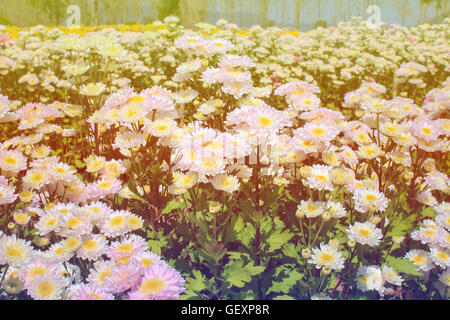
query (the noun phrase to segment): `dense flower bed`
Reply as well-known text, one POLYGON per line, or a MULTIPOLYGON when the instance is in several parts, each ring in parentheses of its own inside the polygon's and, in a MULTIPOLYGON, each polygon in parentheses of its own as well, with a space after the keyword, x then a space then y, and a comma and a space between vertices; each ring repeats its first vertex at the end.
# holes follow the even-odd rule
POLYGON ((146 26, 124 26, 73 29, 37 27, 26 29, 0 27, 0 254, 2 299, 439 299, 449 298, 450 222, 448 147, 450 93, 448 23, 407 28, 394 25, 371 29, 363 24, 347 23, 303 33, 276 28, 243 30, 222 20, 215 26, 200 23, 194 32, 177 25, 177 18, 167 18, 164 22, 146 26))

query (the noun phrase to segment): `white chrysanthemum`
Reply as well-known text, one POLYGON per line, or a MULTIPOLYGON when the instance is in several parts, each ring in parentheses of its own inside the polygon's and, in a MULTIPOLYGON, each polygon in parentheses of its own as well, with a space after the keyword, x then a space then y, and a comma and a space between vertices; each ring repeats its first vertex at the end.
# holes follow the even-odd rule
POLYGON ((0 205, 10 204, 14 202, 17 198, 18 196, 15 192, 15 188, 12 187, 7 185, 5 186, 0 185, 0 205))
POLYGON ((450 269, 448 269, 442 273, 439 277, 439 281, 445 285, 445 286, 450 287, 450 269))
POLYGON ((31 281, 28 288, 28 292, 31 297, 35 300, 59 300, 62 298, 62 294, 64 286, 62 280, 54 275, 50 274, 46 274, 41 276, 36 277, 33 281, 31 281))
POLYGON ((412 232, 411 237, 413 240, 420 241, 424 244, 437 244, 439 240, 439 236, 438 232, 439 231, 434 228, 430 227, 422 227, 418 230, 416 230, 412 232))
POLYGON ((336 202, 329 200, 328 200, 326 204, 326 212, 328 212, 329 213, 331 217, 338 219, 343 218, 347 215, 347 212, 341 202, 336 202))
POLYGON ((389 199, 387 199, 383 193, 373 189, 359 188, 354 191, 353 199, 355 202, 355 208, 358 212, 365 213, 369 211, 373 212, 377 211, 384 212, 388 205, 389 199))
POLYGON ((42 236, 43 236, 57 230, 60 227, 61 223, 60 218, 56 215, 51 213, 47 213, 47 214, 42 215, 39 220, 35 225, 36 230, 38 231, 36 233, 42 236))
POLYGON ((341 253, 337 251, 337 248, 332 246, 321 243, 319 248, 312 248, 313 253, 311 257, 307 262, 315 264, 317 269, 318 269, 324 266, 330 268, 334 270, 339 270, 344 268, 344 259, 341 253))
POLYGON ((329 173, 332 168, 331 166, 317 165, 313 165, 311 168, 311 172, 309 176, 303 182, 308 186, 313 189, 321 190, 325 189, 326 190, 333 191, 334 189, 329 173))
POLYGON ((446 268, 450 266, 450 255, 449 251, 438 247, 431 247, 430 250, 430 256, 434 263, 442 267, 442 268, 446 268))
POLYGON ((450 214, 449 212, 445 212, 447 213, 439 214, 437 215, 435 220, 436 220, 437 223, 448 230, 450 230, 450 214))
POLYGON ((323 214, 324 213, 326 209, 324 203, 319 201, 315 202, 310 199, 306 200, 308 201, 301 200, 301 201, 297 208, 296 215, 299 216, 305 216, 308 218, 314 218, 319 216, 323 214))
POLYGON ((219 174, 214 177, 211 181, 211 182, 216 189, 230 193, 232 193, 237 190, 240 186, 240 182, 239 182, 238 178, 232 175, 223 174, 219 174))
POLYGON ((33 190, 39 189, 49 182, 49 178, 50 178, 46 171, 46 170, 35 168, 36 169, 31 169, 27 171, 26 175, 23 178, 23 184, 26 189, 33 190))
POLYGON ((80 89, 80 94, 87 96, 93 97, 101 95, 106 89, 106 85, 102 83, 89 83, 91 84, 83 85, 80 89))
POLYGON ((163 137, 170 136, 173 131, 177 128, 177 122, 172 119, 168 118, 164 118, 162 119, 158 119, 149 123, 145 125, 145 130, 152 135, 158 137, 163 137))
POLYGON ((11 236, 4 236, 0 237, 0 264, 2 265, 7 264, 16 267, 21 267, 26 265, 31 262, 35 254, 31 242, 27 242, 22 239, 18 239, 15 234, 11 236))
POLYGON ((26 169, 27 165, 27 161, 23 154, 21 152, 14 150, 10 151, 2 150, 0 148, 0 169, 7 172, 17 173, 21 171, 26 169))
POLYGON ((361 145, 358 150, 357 153, 360 158, 370 160, 374 159, 382 155, 382 150, 377 144, 373 143, 372 144, 366 145, 361 145))
POLYGON ((444 202, 437 204, 433 207, 437 214, 441 215, 442 214, 450 214, 450 202, 444 202))
POLYGON ((392 268, 387 266, 383 266, 382 269, 382 274, 385 281, 395 285, 399 286, 402 284, 403 280, 399 274, 392 268))
POLYGON ((131 213, 127 211, 116 211, 103 221, 100 227, 101 232, 108 237, 114 237, 122 235, 129 231, 128 227, 126 223, 126 219, 131 213))
POLYGON ((357 280, 357 288, 363 291, 368 291, 375 290, 382 296, 383 296, 385 289, 384 285, 385 281, 382 274, 381 269, 377 266, 371 266, 365 267, 358 267, 357 280))
POLYGON ((197 174, 188 172, 188 173, 173 172, 173 183, 176 188, 181 188, 188 189, 193 187, 197 182, 198 178, 197 174))
POLYGON ((426 272, 430 270, 434 267, 433 261, 430 258, 428 253, 422 250, 418 250, 414 249, 405 254, 405 258, 408 259, 416 265, 423 271, 426 272))
POLYGON ((356 222, 347 229, 346 230, 348 234, 348 238, 353 241, 355 241, 364 245, 368 245, 372 247, 376 246, 380 243, 383 236, 381 231, 382 230, 378 228, 372 223, 368 221, 364 223, 356 222))
POLYGON ((84 259, 91 260, 96 260, 105 253, 107 245, 107 241, 102 236, 98 235, 92 235, 83 239, 81 246, 77 249, 76 254, 80 257, 84 259))

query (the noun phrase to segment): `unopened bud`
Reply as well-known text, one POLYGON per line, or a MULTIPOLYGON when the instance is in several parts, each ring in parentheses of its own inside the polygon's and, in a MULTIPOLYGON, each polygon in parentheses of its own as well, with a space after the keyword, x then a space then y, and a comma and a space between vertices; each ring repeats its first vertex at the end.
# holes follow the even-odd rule
POLYGON ((311 250, 307 248, 305 250, 304 248, 301 252, 302 257, 305 259, 309 259, 311 256, 311 250))
POLYGON ((322 218, 324 222, 328 222, 331 218, 331 216, 328 212, 324 212, 326 213, 322 214, 322 218))
POLYGON ((429 158, 425 160, 423 164, 423 167, 425 171, 430 172, 434 170, 435 168, 435 160, 433 158, 429 158))
POLYGON ((339 241, 336 239, 331 239, 329 242, 329 244, 331 247, 338 248, 339 244, 339 241))
POLYGON ((332 269, 330 267, 326 266, 325 265, 322 269, 323 274, 325 275, 329 275, 332 271, 332 269))
POLYGON ((382 218, 378 215, 374 215, 370 217, 369 220, 369 221, 375 225, 378 225, 380 223, 381 219, 382 218))
POLYGON ((403 177, 404 180, 408 181, 412 179, 413 177, 413 172, 409 171, 405 171, 407 172, 404 172, 403 177))
POLYGON ((298 219, 303 219, 305 216, 305 212, 301 209, 297 209, 296 214, 295 214, 298 219))
POLYGON ((356 245, 356 241, 352 240, 350 240, 347 242, 347 246, 350 248, 354 248, 356 245))
POLYGON ((222 204, 218 202, 214 201, 213 201, 209 203, 209 211, 211 214, 215 214, 219 212, 221 210, 222 206, 222 204))
POLYGON ((311 176, 311 167, 307 166, 300 168, 300 175, 304 178, 309 178, 307 177, 311 176))

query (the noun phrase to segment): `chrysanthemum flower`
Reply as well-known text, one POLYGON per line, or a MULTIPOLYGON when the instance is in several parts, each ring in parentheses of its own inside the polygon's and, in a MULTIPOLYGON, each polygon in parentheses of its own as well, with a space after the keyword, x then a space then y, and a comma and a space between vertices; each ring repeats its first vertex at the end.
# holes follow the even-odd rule
POLYGON ((93 284, 82 284, 73 289, 73 291, 74 291, 71 296, 71 300, 114 300, 114 296, 112 294, 108 293, 103 289, 93 284))
POLYGON ((357 279, 357 284, 358 288, 362 291, 369 291, 374 290, 378 292, 382 296, 383 296, 385 289, 384 285, 385 281, 382 274, 381 269, 377 266, 369 266, 367 267, 363 266, 358 268, 357 279))
POLYGON ((310 175, 303 182, 308 186, 313 189, 321 190, 325 189, 326 190, 333 191, 334 189, 331 179, 329 175, 330 171, 332 168, 331 166, 317 165, 312 165, 310 175))
POLYGON ((336 202, 329 200, 328 200, 326 204, 326 213, 327 211, 330 215, 332 217, 337 219, 345 217, 347 214, 346 210, 340 202, 336 202))
POLYGON ((104 287, 105 291, 115 294, 117 294, 128 291, 130 289, 136 286, 142 275, 143 270, 143 266, 139 263, 132 259, 128 264, 119 264, 114 266, 110 275, 104 277, 105 285, 104 287))
POLYGON ((15 188, 7 185, 3 186, 0 185, 0 205, 2 205, 14 203, 18 196, 15 192, 15 188))
POLYGON ((405 258, 410 260, 412 262, 419 267, 419 269, 425 272, 429 271, 430 270, 434 267, 433 261, 429 258, 429 253, 422 250, 418 250, 414 249, 406 253, 405 258))
POLYGON ((88 283, 98 286, 99 286, 103 287, 106 283, 105 281, 105 277, 107 277, 111 275, 113 271, 113 269, 116 264, 117 263, 112 261, 108 260, 106 261, 98 261, 94 263, 94 268, 91 268, 89 274, 87 278, 88 283))
POLYGON ((28 292, 33 299, 38 300, 60 300, 62 296, 63 289, 63 285, 62 280, 54 275, 50 274, 47 274, 36 277, 33 281, 31 281, 28 287, 28 292))
POLYGON ((36 252, 34 251, 30 241, 26 242, 26 241, 22 239, 18 239, 15 234, 11 236, 4 236, 0 237, 0 264, 7 264, 16 267, 20 267, 25 266, 30 263, 33 258, 36 252))
POLYGON ((211 181, 211 182, 216 189, 230 193, 232 193, 237 190, 240 186, 240 182, 239 182, 238 178, 232 175, 223 174, 219 174, 214 177, 211 181))
POLYGON ((345 230, 347 231, 349 240, 355 241, 364 245, 368 245, 372 247, 376 246, 380 243, 383 236, 381 231, 382 230, 378 228, 372 223, 368 221, 364 223, 356 222, 352 225, 348 226, 350 227, 345 230))
POLYGON ((439 281, 443 284, 448 287, 450 287, 450 269, 448 269, 439 275, 439 281))
POLYGON ((185 281, 180 274, 167 264, 159 262, 151 265, 150 267, 146 269, 143 277, 136 287, 136 289, 129 293, 129 300, 171 300, 178 299, 181 293, 185 291, 184 284, 185 286, 185 281))
POLYGON ((402 284, 403 280, 399 274, 392 268, 385 265, 386 266, 383 266, 381 270, 382 272, 383 278, 385 281, 395 285, 399 286, 402 284))
POLYGON ((321 141, 328 142, 332 140, 339 134, 339 130, 325 123, 317 122, 309 122, 302 128, 302 132, 304 136, 304 139, 313 140, 317 140, 321 141))
POLYGON ((443 268, 448 268, 450 265, 450 252, 447 250, 437 247, 431 247, 430 250, 430 256, 432 260, 433 260, 435 264, 440 266, 443 268))
POLYGON ((32 263, 24 267, 24 268, 21 272, 21 277, 24 281, 26 289, 28 287, 31 281, 33 281, 36 277, 48 274, 55 276, 57 273, 57 269, 56 265, 47 261, 43 259, 35 259, 32 263))
POLYGON ((102 83, 89 83, 91 84, 83 85, 80 89, 80 94, 87 96, 94 97, 101 95, 106 89, 106 85, 102 83))
POLYGON ((27 165, 27 161, 23 154, 19 151, 14 150, 8 151, 10 150, 4 150, 0 149, 0 169, 6 172, 17 173, 21 171, 26 169, 27 165))
POLYGON ((122 235, 129 231, 128 226, 126 223, 126 219, 131 213, 127 211, 116 211, 106 218, 99 227, 101 232, 108 237, 114 237, 122 235))
POLYGON ((313 253, 311 257, 307 262, 315 264, 317 269, 319 269, 324 266, 330 268, 334 270, 339 270, 344 268, 344 260, 341 253, 337 251, 337 248, 321 243, 319 248, 312 248, 313 253))
POLYGON ((164 118, 162 119, 158 119, 154 121, 150 122, 145 125, 145 130, 152 135, 158 137, 165 137, 170 135, 177 127, 177 122, 172 119, 168 118, 164 118))
POLYGON ((84 238, 82 243, 80 247, 76 251, 77 256, 87 260, 97 260, 100 256, 104 254, 106 250, 107 242, 102 236, 98 235, 89 235, 84 238))
POLYGON ((377 211, 384 212, 388 206, 389 200, 383 193, 373 189, 359 188, 354 191, 353 198, 355 202, 355 209, 359 212, 364 213, 369 211, 373 212, 377 211))
POLYGON ((300 217, 305 216, 308 218, 313 218, 317 217, 321 215, 325 212, 326 208, 323 202, 319 202, 319 201, 315 202, 310 199, 306 200, 308 201, 301 200, 301 201, 297 208, 296 215, 300 217))
POLYGON ((123 264, 129 262, 130 258, 146 250, 148 246, 145 240, 138 236, 131 236, 121 241, 116 241, 110 244, 106 251, 107 256, 113 260, 123 264))

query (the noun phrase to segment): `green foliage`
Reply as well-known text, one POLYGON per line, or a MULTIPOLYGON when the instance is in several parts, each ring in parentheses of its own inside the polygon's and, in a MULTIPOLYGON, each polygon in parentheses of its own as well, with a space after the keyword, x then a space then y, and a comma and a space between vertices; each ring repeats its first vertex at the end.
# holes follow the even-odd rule
POLYGON ((253 276, 257 275, 264 271, 264 267, 260 266, 255 266, 254 261, 250 261, 245 264, 243 260, 236 260, 228 263, 225 268, 223 275, 224 278, 228 284, 227 288, 230 288, 234 286, 239 288, 243 288, 245 284, 250 282, 253 276))

